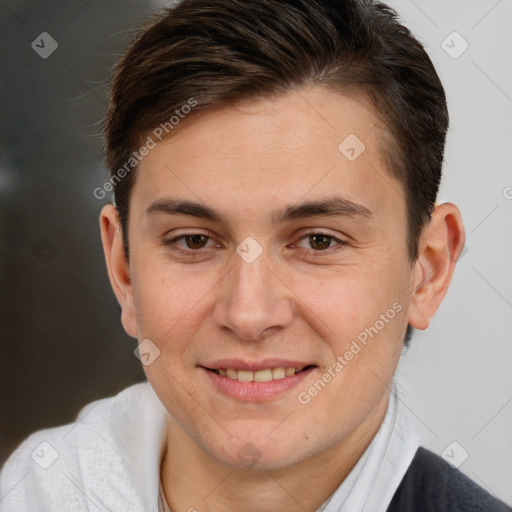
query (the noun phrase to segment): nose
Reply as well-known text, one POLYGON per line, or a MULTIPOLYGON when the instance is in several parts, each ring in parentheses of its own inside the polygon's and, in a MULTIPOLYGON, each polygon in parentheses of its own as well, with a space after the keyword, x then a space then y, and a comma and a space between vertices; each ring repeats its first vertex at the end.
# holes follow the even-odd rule
POLYGON ((258 340, 272 332, 286 328, 291 324, 294 315, 293 294, 273 269, 269 266, 270 262, 264 252, 256 260, 249 263, 237 254, 234 255, 233 267, 219 284, 220 289, 214 310, 214 320, 217 326, 222 329, 230 329, 239 339, 248 340, 258 340))

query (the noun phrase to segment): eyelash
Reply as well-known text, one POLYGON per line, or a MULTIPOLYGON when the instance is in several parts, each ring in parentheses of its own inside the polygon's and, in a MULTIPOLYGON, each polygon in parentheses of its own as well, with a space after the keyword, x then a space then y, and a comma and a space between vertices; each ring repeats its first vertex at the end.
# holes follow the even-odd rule
MULTIPOLYGON (((336 242, 336 245, 323 250, 306 249, 307 252, 314 256, 319 256, 329 254, 329 255, 344 249, 349 243, 345 241, 327 233, 319 232, 310 232, 300 237, 299 241, 312 236, 317 235, 326 237, 336 242)), ((206 248, 196 249, 184 249, 178 246, 177 242, 188 236, 196 236, 198 235, 207 237, 209 240, 213 240, 212 234, 198 233, 191 232, 193 233, 186 233, 178 236, 172 239, 163 241, 163 245, 170 247, 173 251, 183 255, 192 256, 200 255, 204 250, 206 248)), ((290 245, 295 246, 295 243, 290 245)))

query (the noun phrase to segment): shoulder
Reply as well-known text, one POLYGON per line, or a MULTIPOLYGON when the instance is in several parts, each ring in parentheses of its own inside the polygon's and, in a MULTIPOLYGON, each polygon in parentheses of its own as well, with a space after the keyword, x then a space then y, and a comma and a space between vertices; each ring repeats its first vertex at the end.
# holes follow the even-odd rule
POLYGON ((116 396, 95 401, 81 409, 75 421, 70 424, 38 431, 29 436, 11 455, 2 468, 0 475, 0 503, 2 511, 49 510, 62 510, 62 500, 65 495, 67 510, 89 510, 96 498, 87 494, 100 486, 108 493, 115 493, 120 501, 127 503, 126 510, 135 510, 129 505, 137 502, 137 496, 128 489, 126 484, 116 486, 116 482, 129 482, 137 479, 136 470, 143 451, 136 448, 137 440, 142 438, 144 426, 143 421, 146 404, 151 392, 149 384, 145 382, 128 387, 116 396), (128 457, 131 464, 125 464, 128 457))
POLYGON ((388 512, 394 512, 414 510, 416 512, 510 512, 512 509, 488 493, 460 471, 452 467, 439 456, 420 446, 388 508, 388 512))

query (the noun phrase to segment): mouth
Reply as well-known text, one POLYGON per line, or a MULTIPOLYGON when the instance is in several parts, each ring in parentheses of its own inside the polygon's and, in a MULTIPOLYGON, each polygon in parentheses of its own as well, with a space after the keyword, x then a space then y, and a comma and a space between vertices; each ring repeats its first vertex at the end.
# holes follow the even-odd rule
POLYGON ((269 401, 281 397, 286 392, 298 386, 309 374, 317 369, 318 365, 279 360, 270 360, 259 363, 250 363, 239 360, 224 360, 201 367, 214 385, 213 389, 228 397, 247 402, 269 401))
POLYGON ((237 380, 241 382, 257 382, 261 383, 284 379, 287 377, 291 377, 304 371, 306 371, 316 366, 314 365, 306 365, 308 366, 291 367, 293 366, 283 367, 285 366, 271 368, 267 368, 255 371, 232 368, 217 368, 219 369, 205 368, 205 369, 218 375, 233 380, 237 380))

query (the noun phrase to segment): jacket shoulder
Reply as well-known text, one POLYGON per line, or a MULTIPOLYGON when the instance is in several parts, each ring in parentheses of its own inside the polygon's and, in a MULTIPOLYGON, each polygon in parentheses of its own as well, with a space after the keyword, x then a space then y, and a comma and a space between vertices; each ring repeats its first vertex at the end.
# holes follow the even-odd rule
POLYGON ((490 494, 460 471, 450 465, 439 456, 424 447, 419 447, 386 512, 397 512, 414 510, 416 512, 511 512, 511 508, 490 494))
MULTIPOLYGON (((23 441, 9 457, 1 469, 0 476, 0 509, 7 512, 35 510, 62 510, 62 500, 65 495, 67 511, 87 511, 95 499, 88 496, 87 489, 100 482, 106 488, 108 481, 117 482, 128 481, 132 479, 126 466, 126 456, 135 439, 141 435, 144 400, 149 384, 143 383, 128 387, 115 396, 91 402, 81 409, 74 423, 41 430, 33 433, 23 441)), ((125 496, 118 497, 122 503, 127 497, 132 504, 138 500, 127 491, 125 496)), ((127 505, 126 510, 132 509, 127 505)))

